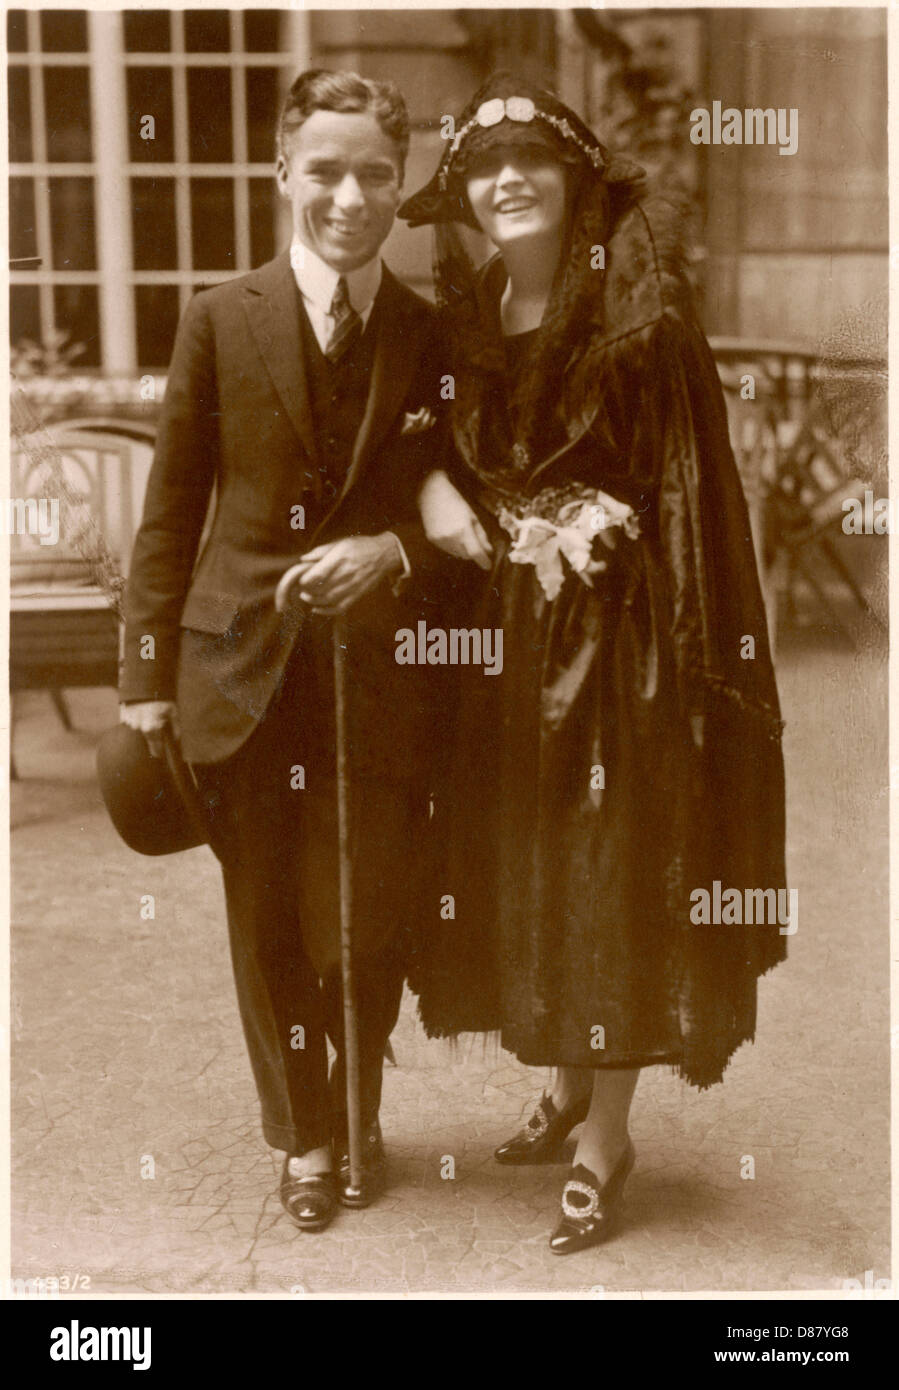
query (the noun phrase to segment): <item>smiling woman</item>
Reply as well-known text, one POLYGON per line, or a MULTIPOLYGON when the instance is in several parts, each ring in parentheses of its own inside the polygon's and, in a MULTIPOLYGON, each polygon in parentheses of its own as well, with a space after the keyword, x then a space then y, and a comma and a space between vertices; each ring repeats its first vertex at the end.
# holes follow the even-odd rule
POLYGON ((435 821, 447 854, 441 881, 454 900, 453 921, 428 925, 412 976, 426 1030, 434 1036, 493 1030, 524 1065, 556 1067, 552 1094, 543 1096, 526 1126, 495 1151, 500 1163, 527 1163, 554 1154, 575 1125, 586 1120, 549 1248, 563 1256, 608 1238, 634 1158, 627 1118, 640 1068, 667 1063, 700 1089, 720 1081, 732 1053, 755 1032, 756 978, 785 956, 783 938, 771 922, 697 936, 689 917, 689 887, 712 880, 783 891, 783 780, 778 703, 744 499, 729 446, 720 385, 689 296, 682 226, 674 206, 646 194, 642 169, 608 151, 570 107, 516 74, 498 72, 471 100, 432 180, 400 210, 411 223, 436 223, 443 332, 455 387, 451 410, 456 459, 427 479, 418 499, 425 530, 436 546, 475 558, 473 537, 481 526, 493 563, 467 618, 472 627, 504 633, 502 678, 478 683, 460 669, 460 713, 445 786, 435 793, 435 821), (499 253, 477 272, 453 226, 460 221, 486 232, 499 253), (740 635, 755 633, 755 660, 741 661, 740 635))
POLYGON ((559 246, 571 200, 566 170, 536 133, 527 143, 502 143, 474 158, 467 173, 466 194, 475 217, 491 241, 502 251, 511 276, 502 304, 504 327, 509 334, 521 334, 539 327, 551 287, 558 259, 559 246))
POLYGON ((501 144, 492 151, 485 152, 472 163, 468 173, 466 191, 476 218, 495 244, 505 244, 522 236, 532 237, 557 232, 561 227, 565 216, 567 183, 565 168, 553 159, 545 147, 536 142, 527 145, 501 144))

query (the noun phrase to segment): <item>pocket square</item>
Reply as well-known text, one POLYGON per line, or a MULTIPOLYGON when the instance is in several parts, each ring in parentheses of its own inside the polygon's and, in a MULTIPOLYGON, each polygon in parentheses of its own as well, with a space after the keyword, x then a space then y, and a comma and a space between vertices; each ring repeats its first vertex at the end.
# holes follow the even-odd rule
POLYGON ((436 423, 436 418, 428 407, 424 406, 416 412, 405 412, 401 431, 402 435, 419 433, 431 429, 436 423))

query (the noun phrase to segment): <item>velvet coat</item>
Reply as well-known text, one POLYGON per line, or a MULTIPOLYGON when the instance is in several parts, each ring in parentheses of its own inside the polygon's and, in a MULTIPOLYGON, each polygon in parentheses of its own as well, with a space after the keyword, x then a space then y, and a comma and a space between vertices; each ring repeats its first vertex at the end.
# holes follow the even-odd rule
POLYGON ((625 210, 607 238, 602 286, 580 327, 525 466, 509 471, 510 435, 498 301, 506 275, 498 257, 478 281, 478 331, 456 334, 453 479, 478 509, 495 548, 495 561, 468 622, 504 631, 504 671, 498 678, 459 668, 460 720, 449 779, 438 801, 438 829, 446 851, 441 887, 452 907, 421 938, 411 977, 429 1035, 498 1030, 503 1045, 529 1065, 633 1066, 666 1061, 698 1087, 718 1082, 734 1049, 755 1034, 756 978, 786 955, 780 923, 696 925, 693 890, 784 888, 784 785, 779 707, 747 510, 728 436, 726 410, 713 358, 695 318, 685 277, 679 219, 665 202, 645 199, 625 210), (573 482, 601 489, 634 509, 641 521, 638 539, 621 536, 590 586, 569 569, 558 598, 548 601, 532 566, 509 562, 510 538, 496 520, 500 507, 573 482))

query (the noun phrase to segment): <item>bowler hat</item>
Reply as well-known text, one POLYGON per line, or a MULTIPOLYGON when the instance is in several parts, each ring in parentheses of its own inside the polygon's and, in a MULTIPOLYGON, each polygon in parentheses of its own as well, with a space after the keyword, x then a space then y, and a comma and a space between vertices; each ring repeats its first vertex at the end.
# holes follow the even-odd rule
POLYGON ((187 850, 209 841, 208 814, 188 766, 181 756, 170 730, 163 730, 164 757, 152 757, 145 736, 137 730, 121 723, 102 735, 97 753, 97 771, 101 794, 115 829, 128 846, 142 854, 156 856, 187 850))

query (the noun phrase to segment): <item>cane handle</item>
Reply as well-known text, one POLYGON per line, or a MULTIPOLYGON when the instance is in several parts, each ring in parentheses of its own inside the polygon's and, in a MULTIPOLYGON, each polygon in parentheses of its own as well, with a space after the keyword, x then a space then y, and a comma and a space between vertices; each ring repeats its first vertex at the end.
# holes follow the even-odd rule
POLYGON ((308 562, 304 561, 290 567, 281 578, 278 584, 275 595, 275 605, 276 611, 281 612, 287 607, 289 591, 300 578, 302 573, 308 566, 308 562))

